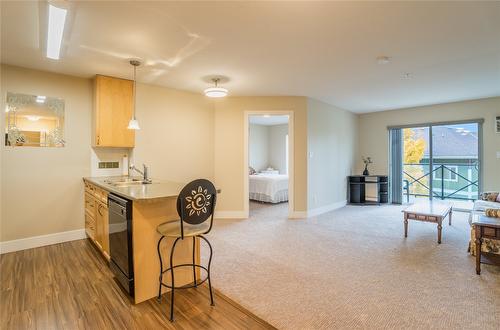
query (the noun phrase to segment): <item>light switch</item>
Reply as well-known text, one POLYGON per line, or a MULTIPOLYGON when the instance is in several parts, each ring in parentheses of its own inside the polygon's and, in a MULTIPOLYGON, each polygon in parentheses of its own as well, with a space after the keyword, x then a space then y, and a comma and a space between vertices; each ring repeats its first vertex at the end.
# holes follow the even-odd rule
POLYGON ((496 154, 497 159, 500 159, 500 151, 497 151, 496 154))

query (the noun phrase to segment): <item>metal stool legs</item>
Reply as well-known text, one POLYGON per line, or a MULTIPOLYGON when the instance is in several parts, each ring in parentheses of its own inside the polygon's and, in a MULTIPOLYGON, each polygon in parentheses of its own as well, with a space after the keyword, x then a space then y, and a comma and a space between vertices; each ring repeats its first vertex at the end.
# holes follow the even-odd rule
POLYGON ((196 268, 195 263, 196 245, 196 236, 193 236, 193 251, 192 255, 193 269, 193 279, 194 287, 197 288, 196 268))
POLYGON ((164 286, 171 289, 170 316, 170 321, 174 321, 174 299, 175 289, 188 288, 196 288, 205 281, 208 281, 210 296, 210 301, 212 306, 215 306, 211 284, 210 272, 213 250, 209 241, 202 235, 193 236, 193 264, 187 264, 173 265, 173 258, 176 245, 181 238, 179 237, 175 239, 170 252, 169 268, 165 270, 163 268, 163 261, 162 259, 160 245, 165 236, 161 237, 158 242, 157 248, 160 264, 159 286, 158 295, 158 300, 161 304, 162 286, 164 286), (175 286, 174 273, 174 269, 180 267, 184 267, 186 266, 192 267, 193 271, 193 285, 178 287, 175 286), (209 262, 207 267, 202 266, 195 263, 196 251, 196 237, 202 238, 208 245, 210 250, 209 262), (198 283, 196 276, 196 266, 207 271, 207 277, 198 283), (171 285, 163 284, 163 274, 170 271, 171 275, 171 285))
POLYGON ((212 291, 210 275, 210 270, 213 252, 212 247, 210 243, 204 236, 200 235, 197 236, 201 238, 208 244, 208 245, 210 249, 210 253, 207 271, 207 276, 210 294, 211 304, 212 306, 216 305, 214 303, 212 291))

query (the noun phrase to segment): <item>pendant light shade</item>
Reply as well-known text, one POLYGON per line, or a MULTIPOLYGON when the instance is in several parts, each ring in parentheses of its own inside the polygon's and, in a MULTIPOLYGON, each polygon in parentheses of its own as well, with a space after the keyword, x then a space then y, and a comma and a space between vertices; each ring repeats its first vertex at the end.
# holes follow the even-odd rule
POLYGON ((129 122, 127 129, 137 130, 140 130, 140 127, 135 115, 136 113, 136 68, 141 64, 140 61, 136 60, 131 60, 130 63, 134 68, 133 92, 133 103, 134 101, 133 108, 133 116, 129 122))
POLYGON ((227 96, 228 92, 228 90, 224 88, 220 87, 217 86, 220 79, 219 78, 215 78, 211 80, 214 82, 215 86, 213 87, 208 88, 204 90, 204 93, 207 97, 218 98, 227 96))
POLYGON ((128 127, 126 128, 136 130, 140 130, 140 127, 138 121, 135 119, 131 119, 129 122, 128 127))

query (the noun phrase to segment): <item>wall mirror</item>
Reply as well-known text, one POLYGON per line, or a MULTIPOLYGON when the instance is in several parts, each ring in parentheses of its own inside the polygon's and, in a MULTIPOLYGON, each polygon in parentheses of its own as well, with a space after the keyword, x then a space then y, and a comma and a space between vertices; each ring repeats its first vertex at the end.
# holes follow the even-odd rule
POLYGON ((38 147, 62 147, 65 145, 64 134, 64 100, 57 98, 40 95, 28 95, 8 92, 7 96, 5 114, 5 144, 8 146, 14 146, 19 147, 23 146, 38 147))

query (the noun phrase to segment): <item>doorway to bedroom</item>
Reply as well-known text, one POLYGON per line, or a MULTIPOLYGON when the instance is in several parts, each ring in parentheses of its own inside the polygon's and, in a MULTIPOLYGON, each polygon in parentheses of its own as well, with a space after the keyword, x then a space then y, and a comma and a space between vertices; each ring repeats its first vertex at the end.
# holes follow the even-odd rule
POLYGON ((290 133, 290 115, 286 114, 253 113, 248 115, 248 145, 248 189, 247 200, 249 217, 260 216, 286 216, 289 211, 290 187, 291 142, 290 133))

